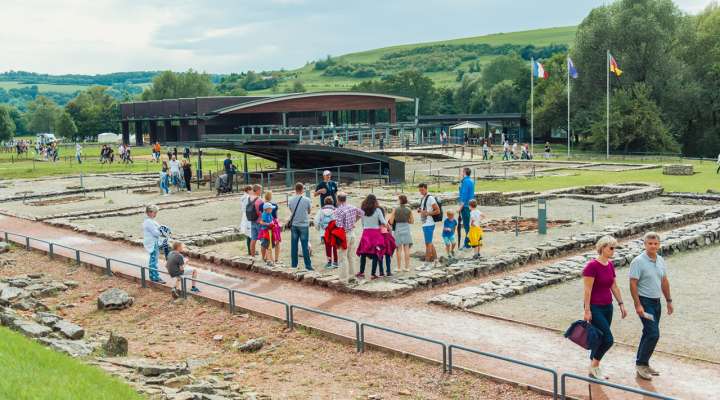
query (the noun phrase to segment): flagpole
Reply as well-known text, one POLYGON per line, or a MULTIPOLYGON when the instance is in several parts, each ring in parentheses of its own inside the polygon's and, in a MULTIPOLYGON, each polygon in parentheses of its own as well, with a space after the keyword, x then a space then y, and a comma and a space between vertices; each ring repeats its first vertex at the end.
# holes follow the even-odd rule
POLYGON ((570 147, 571 143, 570 136, 570 73, 569 69, 570 65, 570 60, 568 56, 566 65, 567 71, 567 154, 568 160, 570 157, 570 147))
POLYGON ((606 89, 607 93, 606 112, 606 159, 609 159, 609 148, 610 150, 609 142, 610 138, 609 131, 609 123, 610 101, 610 55, 609 50, 607 50, 606 57, 606 89))
POLYGON ((534 154, 534 72, 535 64, 534 59, 535 58, 531 57, 531 68, 530 72, 531 78, 531 126, 530 135, 531 147, 530 154, 534 154))

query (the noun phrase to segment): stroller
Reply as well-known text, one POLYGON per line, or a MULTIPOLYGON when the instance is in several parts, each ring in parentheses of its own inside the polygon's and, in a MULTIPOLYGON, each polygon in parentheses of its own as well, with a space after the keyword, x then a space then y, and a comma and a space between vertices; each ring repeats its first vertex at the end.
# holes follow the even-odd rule
POLYGON ((229 184, 229 178, 227 174, 222 174, 217 177, 216 182, 217 195, 219 196, 220 194, 227 193, 231 192, 231 188, 229 184))

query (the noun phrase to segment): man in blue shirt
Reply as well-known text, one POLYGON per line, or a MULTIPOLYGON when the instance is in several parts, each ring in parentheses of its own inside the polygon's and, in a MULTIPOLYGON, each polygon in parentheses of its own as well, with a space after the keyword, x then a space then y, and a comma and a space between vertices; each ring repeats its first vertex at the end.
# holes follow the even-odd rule
POLYGON ((458 201, 459 205, 458 211, 465 233, 464 247, 469 248, 468 240, 467 236, 470 228, 470 214, 469 201, 475 198, 475 184, 471 177, 471 169, 467 167, 463 169, 464 176, 460 183, 459 192, 459 197, 458 201))

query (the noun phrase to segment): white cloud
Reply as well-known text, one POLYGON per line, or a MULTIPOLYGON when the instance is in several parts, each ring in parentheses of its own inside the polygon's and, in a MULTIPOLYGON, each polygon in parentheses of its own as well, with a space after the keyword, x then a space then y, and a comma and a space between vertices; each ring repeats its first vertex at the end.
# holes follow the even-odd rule
MULTIPOLYGON (((185 70, 189 68, 219 73, 296 67, 317 58, 391 45, 564 25, 578 24, 589 10, 604 1, 546 0, 540 5, 532 0, 523 0, 524 5, 504 0, 432 0, 420 2, 412 0, 366 0, 362 2, 331 0, 209 0, 205 1, 171 0, 65 0, 61 2, 50 0, 3 0, 0 33, 3 55, 0 59, 0 71, 13 69, 52 73, 99 73, 134 70, 185 70)), ((678 0, 679 7, 688 12, 700 12, 710 1, 706 0, 678 0)))

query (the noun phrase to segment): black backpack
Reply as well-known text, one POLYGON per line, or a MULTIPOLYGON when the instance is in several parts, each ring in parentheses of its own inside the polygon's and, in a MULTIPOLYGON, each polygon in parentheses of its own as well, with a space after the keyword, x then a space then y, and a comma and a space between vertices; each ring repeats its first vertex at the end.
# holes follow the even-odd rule
MULTIPOLYGON (((443 213, 441 201, 439 199, 435 198, 435 200, 439 208, 439 213, 431 216, 434 222, 441 222, 443 218, 443 213)), ((430 196, 428 193, 423 200, 421 207, 422 210, 426 210, 427 200, 430 196)))
POLYGON ((257 221, 259 215, 255 206, 257 201, 260 199, 256 197, 256 199, 252 201, 248 201, 245 211, 246 218, 251 222, 257 221))

